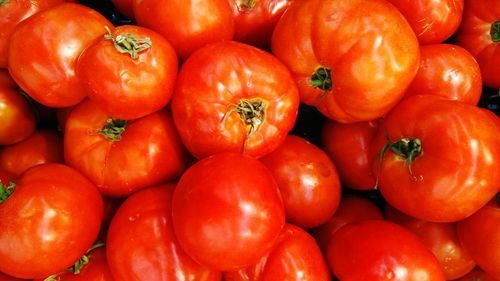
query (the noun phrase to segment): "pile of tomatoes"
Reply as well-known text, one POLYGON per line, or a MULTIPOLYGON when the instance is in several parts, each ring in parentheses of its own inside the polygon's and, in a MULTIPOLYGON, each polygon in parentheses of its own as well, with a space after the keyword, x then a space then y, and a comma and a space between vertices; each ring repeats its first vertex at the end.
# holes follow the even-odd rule
POLYGON ((500 0, 213 0, 209 1, 139 0, 87 1, 41 0, 0 0, 0 257, 0 280, 167 281, 252 281, 311 280, 317 281, 446 280, 500 281, 500 121, 498 114, 500 79, 500 0))

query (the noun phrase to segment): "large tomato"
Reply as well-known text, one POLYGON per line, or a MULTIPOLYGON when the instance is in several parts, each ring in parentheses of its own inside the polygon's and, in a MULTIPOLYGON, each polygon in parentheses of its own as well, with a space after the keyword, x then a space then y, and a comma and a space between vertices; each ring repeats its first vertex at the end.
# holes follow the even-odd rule
POLYGON ((172 215, 174 229, 180 245, 194 260, 211 268, 222 271, 232 271, 255 264, 260 257, 270 250, 278 237, 285 222, 285 212, 278 186, 271 173, 264 164, 252 157, 237 153, 221 153, 202 159, 190 167, 181 177, 175 190, 173 198, 172 215))
POLYGON ((16 277, 29 279, 34 278, 43 278, 65 270, 74 264, 91 247, 99 232, 103 214, 103 203, 102 198, 95 185, 76 170, 65 165, 52 163, 35 166, 24 173, 16 180, 14 189, 8 198, 2 198, 0 205, 0 261, 0 271, 16 277))
POLYGON ((243 152, 248 155, 259 157, 269 153, 275 149, 283 142, 296 120, 299 103, 299 97, 297 88, 287 68, 271 55, 257 48, 237 42, 222 42, 205 46, 194 54, 182 65, 171 102, 174 121, 181 137, 188 150, 198 159, 220 152, 243 152))
POLYGON ((374 172, 378 177, 378 186, 384 198, 393 206, 404 213, 420 219, 437 222, 449 222, 461 220, 471 215, 482 207, 495 195, 499 188, 500 174, 496 168, 500 163, 500 130, 498 117, 486 109, 432 95, 418 95, 409 97, 400 103, 384 118, 372 147, 374 156, 377 152, 379 159, 374 161, 374 172))
POLYGON ((290 68, 299 88, 302 102, 315 106, 327 117, 342 122, 368 121, 383 116, 403 97, 404 91, 416 74, 419 61, 419 46, 416 36, 401 13, 392 5, 384 0, 333 0, 329 1, 319 0, 310 1, 294 1, 280 19, 274 31, 272 41, 272 52, 290 68))
POLYGON ((76 61, 81 52, 92 42, 97 38, 105 34, 105 26, 112 27, 111 23, 103 16, 93 9, 74 3, 64 3, 40 12, 19 23, 10 38, 8 61, 8 69, 13 78, 22 89, 32 98, 43 105, 54 107, 65 107, 74 105, 82 101, 86 94, 82 84, 75 73, 76 61))
POLYGON ((26 279, 22 279, 10 276, 5 274, 1 272, 0 273, 0 281, 26 281, 26 279))

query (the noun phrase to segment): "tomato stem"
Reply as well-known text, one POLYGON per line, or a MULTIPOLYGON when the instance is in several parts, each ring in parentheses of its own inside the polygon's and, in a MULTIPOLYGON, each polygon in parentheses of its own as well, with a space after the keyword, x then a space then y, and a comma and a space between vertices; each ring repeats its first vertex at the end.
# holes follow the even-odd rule
POLYGON ((115 119, 108 118, 110 119, 107 119, 105 124, 101 130, 98 132, 102 135, 105 136, 108 140, 113 141, 120 141, 122 137, 122 135, 125 131, 128 124, 129 123, 125 120, 115 119))
POLYGON ((152 45, 151 39, 149 37, 141 38, 142 39, 137 38, 131 34, 125 34, 114 37, 113 36, 109 28, 106 25, 107 34, 104 35, 104 38, 112 41, 114 44, 116 50, 121 53, 129 54, 132 59, 138 58, 138 54, 143 51, 149 49, 152 45))
POLYGON ((14 191, 16 185, 12 182, 10 182, 6 187, 0 180, 0 204, 7 200, 9 197, 14 191))
POLYGON ((500 42, 500 21, 496 21, 491 25, 490 34, 491 38, 493 42, 500 42))
POLYGON ((0 6, 3 6, 8 4, 9 2, 9 0, 0 0, 0 6))
POLYGON ((332 88, 332 86, 331 69, 323 66, 320 66, 316 68, 311 77, 311 86, 318 88, 324 91, 330 91, 332 88))
POLYGON ((243 0, 240 5, 237 0, 234 0, 235 5, 236 5, 239 12, 246 13, 248 12, 255 7, 256 3, 256 1, 254 0, 243 0))

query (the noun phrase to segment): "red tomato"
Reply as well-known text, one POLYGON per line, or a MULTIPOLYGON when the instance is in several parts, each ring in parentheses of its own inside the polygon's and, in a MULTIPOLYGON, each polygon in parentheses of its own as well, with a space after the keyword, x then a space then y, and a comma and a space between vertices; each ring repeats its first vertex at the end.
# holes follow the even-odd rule
POLYGON ((28 95, 41 104, 52 107, 65 107, 74 105, 82 101, 86 94, 82 84, 75 73, 76 60, 85 47, 97 38, 105 33, 105 26, 112 27, 111 23, 103 16, 96 11, 79 4, 71 3, 64 3, 38 13, 21 22, 16 28, 10 38, 8 61, 8 69, 13 78, 28 95))
POLYGON ((378 152, 381 159, 374 161, 374 174, 378 174, 378 186, 383 196, 392 206, 413 217, 433 222, 449 222, 461 220, 471 215, 483 206, 497 193, 500 176, 495 167, 500 164, 500 119, 490 111, 474 106, 432 95, 419 95, 406 98, 384 118, 372 147, 373 154, 378 152))
POLYGON ((442 96, 453 100, 457 100, 474 105, 476 105, 481 97, 482 87, 481 75, 479 66, 473 56, 467 51, 458 45, 444 44, 431 44, 433 45, 421 46, 421 55, 420 66, 416 76, 410 85, 406 92, 406 96, 421 94, 430 94, 442 96))
POLYGON ((213 0, 209 1, 187 0, 142 0, 133 2, 133 8, 136 21, 138 25, 147 27, 160 33, 173 45, 180 59, 184 60, 197 49, 207 44, 233 39, 234 32, 234 22, 231 9, 227 0, 213 0))
POLYGON ((342 184, 348 188, 360 190, 370 190, 376 187, 375 177, 371 170, 372 164, 375 159, 370 153, 369 149, 378 129, 379 121, 369 121, 346 124, 331 120, 326 120, 321 130, 320 137, 321 146, 324 150, 331 158, 337 168, 342 184))
POLYGON ((79 58, 76 67, 78 77, 85 86, 90 99, 94 100, 111 118, 128 120, 139 118, 163 108, 170 100, 173 90, 178 68, 178 61, 175 51, 168 41, 159 34, 146 28, 130 25, 124 25, 116 28, 86 48, 79 58))
POLYGON ((1 272, 0 273, 0 281, 22 281, 27 279, 22 279, 10 276, 5 274, 1 272))
POLYGON ((440 265, 432 253, 415 234, 394 223, 382 220, 364 220, 345 225, 335 233, 328 247, 327 254, 328 261, 334 274, 342 281, 360 281, 364 280, 377 281, 387 280, 402 281, 444 281, 445 277, 440 265))
POLYGON ((470 52, 476 59, 481 69, 483 83, 487 86, 499 89, 500 85, 500 59, 500 0, 486 0, 480 1, 466 0, 464 8, 463 17, 460 26, 455 35, 455 42, 470 52))
POLYGON ((0 271, 16 277, 29 279, 42 278, 63 271, 74 264, 92 245, 98 234, 103 214, 103 204, 102 199, 95 185, 77 171, 65 165, 53 163, 37 165, 24 173, 15 182, 15 188, 13 192, 0 206, 0 264, 0 271))
POLYGON ((330 273, 326 262, 314 239, 304 230, 292 224, 285 224, 279 237, 272 250, 264 256, 253 266, 233 272, 228 272, 224 273, 224 281, 242 281, 303 280, 326 281, 331 280, 330 273))
POLYGON ((205 46, 193 55, 182 65, 171 104, 175 125, 187 149, 198 159, 220 152, 243 152, 251 156, 258 157, 268 154, 280 145, 294 125, 297 115, 299 103, 297 88, 287 68, 271 55, 254 47, 235 42, 223 42, 205 46))
POLYGON ((474 269, 465 276, 461 278, 454 280, 455 281, 499 281, 500 279, 496 279, 491 276, 485 272, 479 267, 475 267, 474 269))
POLYGON ((417 39, 413 31, 399 11, 385 0, 353 0, 349 1, 339 0, 328 1, 320 0, 294 1, 278 22, 274 31, 272 41, 272 51, 291 70, 299 88, 302 102, 316 107, 327 117, 345 123, 374 120, 386 114, 404 95, 404 91, 416 74, 419 60, 419 47, 417 39))
POLYGON ((133 5, 134 1, 132 0, 111 0, 112 3, 117 10, 123 15, 129 19, 134 20, 135 16, 134 17, 133 5))
POLYGON ((190 167, 181 177, 174 193, 172 211, 173 226, 180 245, 196 261, 213 269, 223 271, 231 271, 252 265, 272 247, 278 237, 285 222, 285 211, 278 187, 271 173, 264 164, 249 156, 235 153, 221 153, 202 159, 190 167))
POLYGON ((389 0, 392 4, 396 6, 405 17, 414 31, 421 45, 442 43, 446 40, 456 31, 460 24, 462 17, 464 6, 464 0, 389 0))
POLYGON ((13 174, 0 168, 0 183, 4 185, 5 186, 9 185, 9 184, 16 176, 13 174))
POLYGON ((459 239, 464 247, 471 255, 477 264, 481 268, 493 277, 500 280, 500 196, 498 196, 497 200, 492 200, 485 206, 471 216, 459 222, 457 227, 459 239))
POLYGON ((462 277, 473 269, 476 264, 466 249, 463 248, 457 236, 456 223, 435 223, 413 218, 398 211, 387 204, 385 210, 386 218, 390 221, 394 222, 404 227, 417 235, 423 242, 433 253, 440 263, 445 274, 447 280, 453 280, 462 277))
POLYGON ((63 150, 63 138, 60 133, 52 129, 38 129, 26 139, 18 143, 0 148, 0 168, 10 172, 16 175, 20 175, 29 168, 36 165, 46 163, 64 163, 63 150))
POLYGON ((149 281, 165 281, 174 280, 197 281, 221 281, 221 272, 210 270, 193 261, 181 248, 174 234, 171 217, 172 200, 175 184, 166 184, 144 189, 128 197, 118 210, 111 223, 108 234, 107 243, 107 252, 110 268, 115 279, 121 281, 136 281, 140 280, 149 281))
POLYGON ((310 232, 316 240, 321 250, 326 254, 328 245, 336 231, 348 223, 371 219, 383 219, 384 216, 380 208, 371 201, 369 199, 357 196, 348 196, 344 195, 341 199, 338 208, 335 213, 327 222, 320 226, 311 230, 310 232))
POLYGON ((139 189, 155 184, 175 179, 183 172, 187 159, 185 150, 178 136, 170 116, 166 110, 159 111, 138 119, 129 121, 110 119, 94 102, 87 100, 76 107, 71 113, 66 122, 64 138, 64 155, 66 163, 80 171, 96 184, 101 192, 107 196, 126 196, 139 189))
POLYGON ((339 178, 334 164, 325 152, 313 144, 298 136, 289 135, 281 145, 275 150, 269 154, 261 158, 261 161, 269 168, 277 182, 282 196, 285 208, 287 222, 294 224, 303 228, 310 228, 318 226, 326 222, 334 213, 339 205, 341 188, 339 178))
POLYGON ((38 12, 64 2, 64 0, 34 0, 30 1, 20 0, 10 0, 6 1, 1 1, 0 6, 0 25, 2 28, 0 34, 0 68, 7 68, 7 58, 9 39, 15 28, 18 23, 38 12))

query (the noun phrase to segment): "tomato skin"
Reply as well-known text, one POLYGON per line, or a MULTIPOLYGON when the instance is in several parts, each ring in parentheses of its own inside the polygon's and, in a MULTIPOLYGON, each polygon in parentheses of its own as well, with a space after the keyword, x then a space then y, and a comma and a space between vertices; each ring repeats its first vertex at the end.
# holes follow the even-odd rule
POLYGON ((478 64, 474 58, 468 51, 457 45, 447 44, 433 44, 420 47, 421 57, 420 66, 417 74, 407 90, 405 96, 421 94, 430 94, 442 96, 454 100, 458 100, 473 105, 477 105, 481 96, 482 88, 481 72, 478 64))
POLYGON ((392 4, 396 6, 405 17, 417 36, 420 45, 435 44, 444 42, 457 30, 461 22, 464 6, 464 0, 416 0, 412 1, 406 0, 389 0, 392 4))
POLYGON ((455 280, 453 281, 497 281, 500 279, 496 279, 491 276, 485 272, 479 267, 476 266, 473 270, 463 277, 455 280))
POLYGON ((387 204, 385 208, 386 219, 404 227, 419 236, 423 242, 433 253, 441 264, 447 280, 453 280, 464 276, 474 268, 476 264, 468 252, 461 244, 457 235, 457 223, 437 223, 425 221, 413 218, 404 214, 387 204))
POLYGON ((500 280, 500 254, 498 250, 500 246, 500 203, 495 200, 491 200, 490 202, 471 216, 459 222, 457 228, 459 238, 462 244, 481 268, 493 277, 500 280))
POLYGON ((120 141, 113 141, 99 133, 108 120, 108 115, 104 112, 91 100, 86 100, 72 110, 66 122, 64 138, 64 156, 66 163, 80 171, 96 184, 103 195, 111 197, 121 197, 148 186, 175 179, 183 172, 187 159, 186 152, 176 131, 169 113, 165 110, 161 110, 141 118, 129 121, 120 141))
POLYGON ((77 171, 65 165, 54 163, 37 165, 24 173, 16 180, 16 188, 10 197, 0 205, 0 216, 4 219, 0 221, 0 271, 16 277, 28 279, 41 278, 63 271, 74 264, 87 250, 92 245, 98 234, 103 214, 103 205, 102 198, 95 185, 77 171))
POLYGON ((302 138, 297 136, 289 135, 277 149, 260 159, 268 168, 272 173, 278 184, 284 203, 286 214, 286 220, 290 223, 306 229, 318 226, 326 222, 335 212, 339 204, 341 187, 337 171, 335 166, 327 154, 318 147, 302 138))
POLYGON ((110 32, 113 38, 123 37, 128 35, 140 40, 150 39, 151 45, 148 49, 138 52, 137 58, 133 58, 128 54, 123 54, 118 51, 111 39, 104 37, 87 47, 77 60, 77 75, 84 85, 90 99, 94 100, 111 118, 128 120, 139 118, 161 109, 169 102, 172 95, 178 67, 178 61, 175 51, 168 41, 159 34, 146 28, 130 25, 116 27, 110 32))
POLYGON ((421 281, 425 280, 434 281, 446 280, 443 272, 438 261, 415 234, 394 223, 382 220, 362 220, 364 221, 350 223, 338 230, 334 235, 327 251, 327 259, 334 274, 343 281, 373 280, 371 281, 385 280, 410 281, 417 280, 421 281))
POLYGON ((379 173, 378 187, 382 195, 391 206, 413 217, 434 222, 452 222, 466 218, 486 204, 497 193, 500 174, 494 169, 500 162, 500 153, 499 118, 493 113, 485 109, 431 95, 418 95, 406 98, 384 118, 372 147, 373 154, 380 152, 387 143, 387 138, 392 142, 396 142, 404 138, 419 139, 422 153, 414 158, 411 166, 405 164, 405 158, 396 154, 390 149, 385 152, 379 167, 376 160, 373 166, 374 174, 379 173))
POLYGON ((172 218, 174 230, 180 245, 194 260, 215 270, 226 271, 233 271, 253 264, 272 247, 279 235, 285 222, 285 212, 279 189, 271 173, 264 164, 252 157, 236 153, 221 153, 210 156, 199 161, 186 170, 180 179, 173 195, 172 218))
POLYGON ((248 155, 258 158, 269 153, 278 147, 284 140, 296 121, 299 103, 299 97, 297 88, 287 68, 271 55, 257 48, 237 42, 221 42, 205 46, 196 52, 182 65, 171 102, 173 118, 181 139, 193 156, 201 158, 220 152, 243 152, 248 155), (255 132, 249 136, 251 129, 251 125, 246 123, 236 111, 239 105, 243 100, 258 101, 265 103, 264 116, 261 120, 260 126, 256 126, 255 132))
POLYGON ((81 52, 94 40, 106 32, 105 26, 112 27, 111 23, 103 16, 93 9, 74 3, 64 3, 40 12, 19 23, 10 38, 8 61, 8 69, 13 78, 17 83, 28 95, 41 104, 51 107, 65 107, 75 105, 81 101, 87 95, 75 72, 76 61, 81 52))
POLYGON ((15 277, 9 276, 1 272, 0 273, 0 281, 22 281, 27 279, 20 279, 15 277))
POLYGON ((156 280, 217 281, 221 281, 221 272, 210 270, 194 262, 182 249, 176 239, 172 225, 171 211, 172 207, 172 198, 175 187, 175 183, 169 183, 147 188, 128 197, 118 210, 111 223, 108 234, 107 243, 107 253, 111 270, 116 280, 124 281, 135 280, 156 280))
MULTIPOLYGON (((302 103, 314 106, 328 118, 344 123, 374 120, 386 114, 404 96, 404 91, 417 72, 419 60, 419 46, 415 35, 408 23, 397 9, 386 1, 359 0, 349 1, 336 0, 332 1, 315 0, 293 2, 278 22, 272 36, 272 52, 290 69, 299 88, 302 103), (331 83, 320 82, 318 86, 313 86, 312 75, 317 72, 319 67, 329 68, 331 72, 331 83)), ((317 74, 322 77, 327 75, 317 74)))

